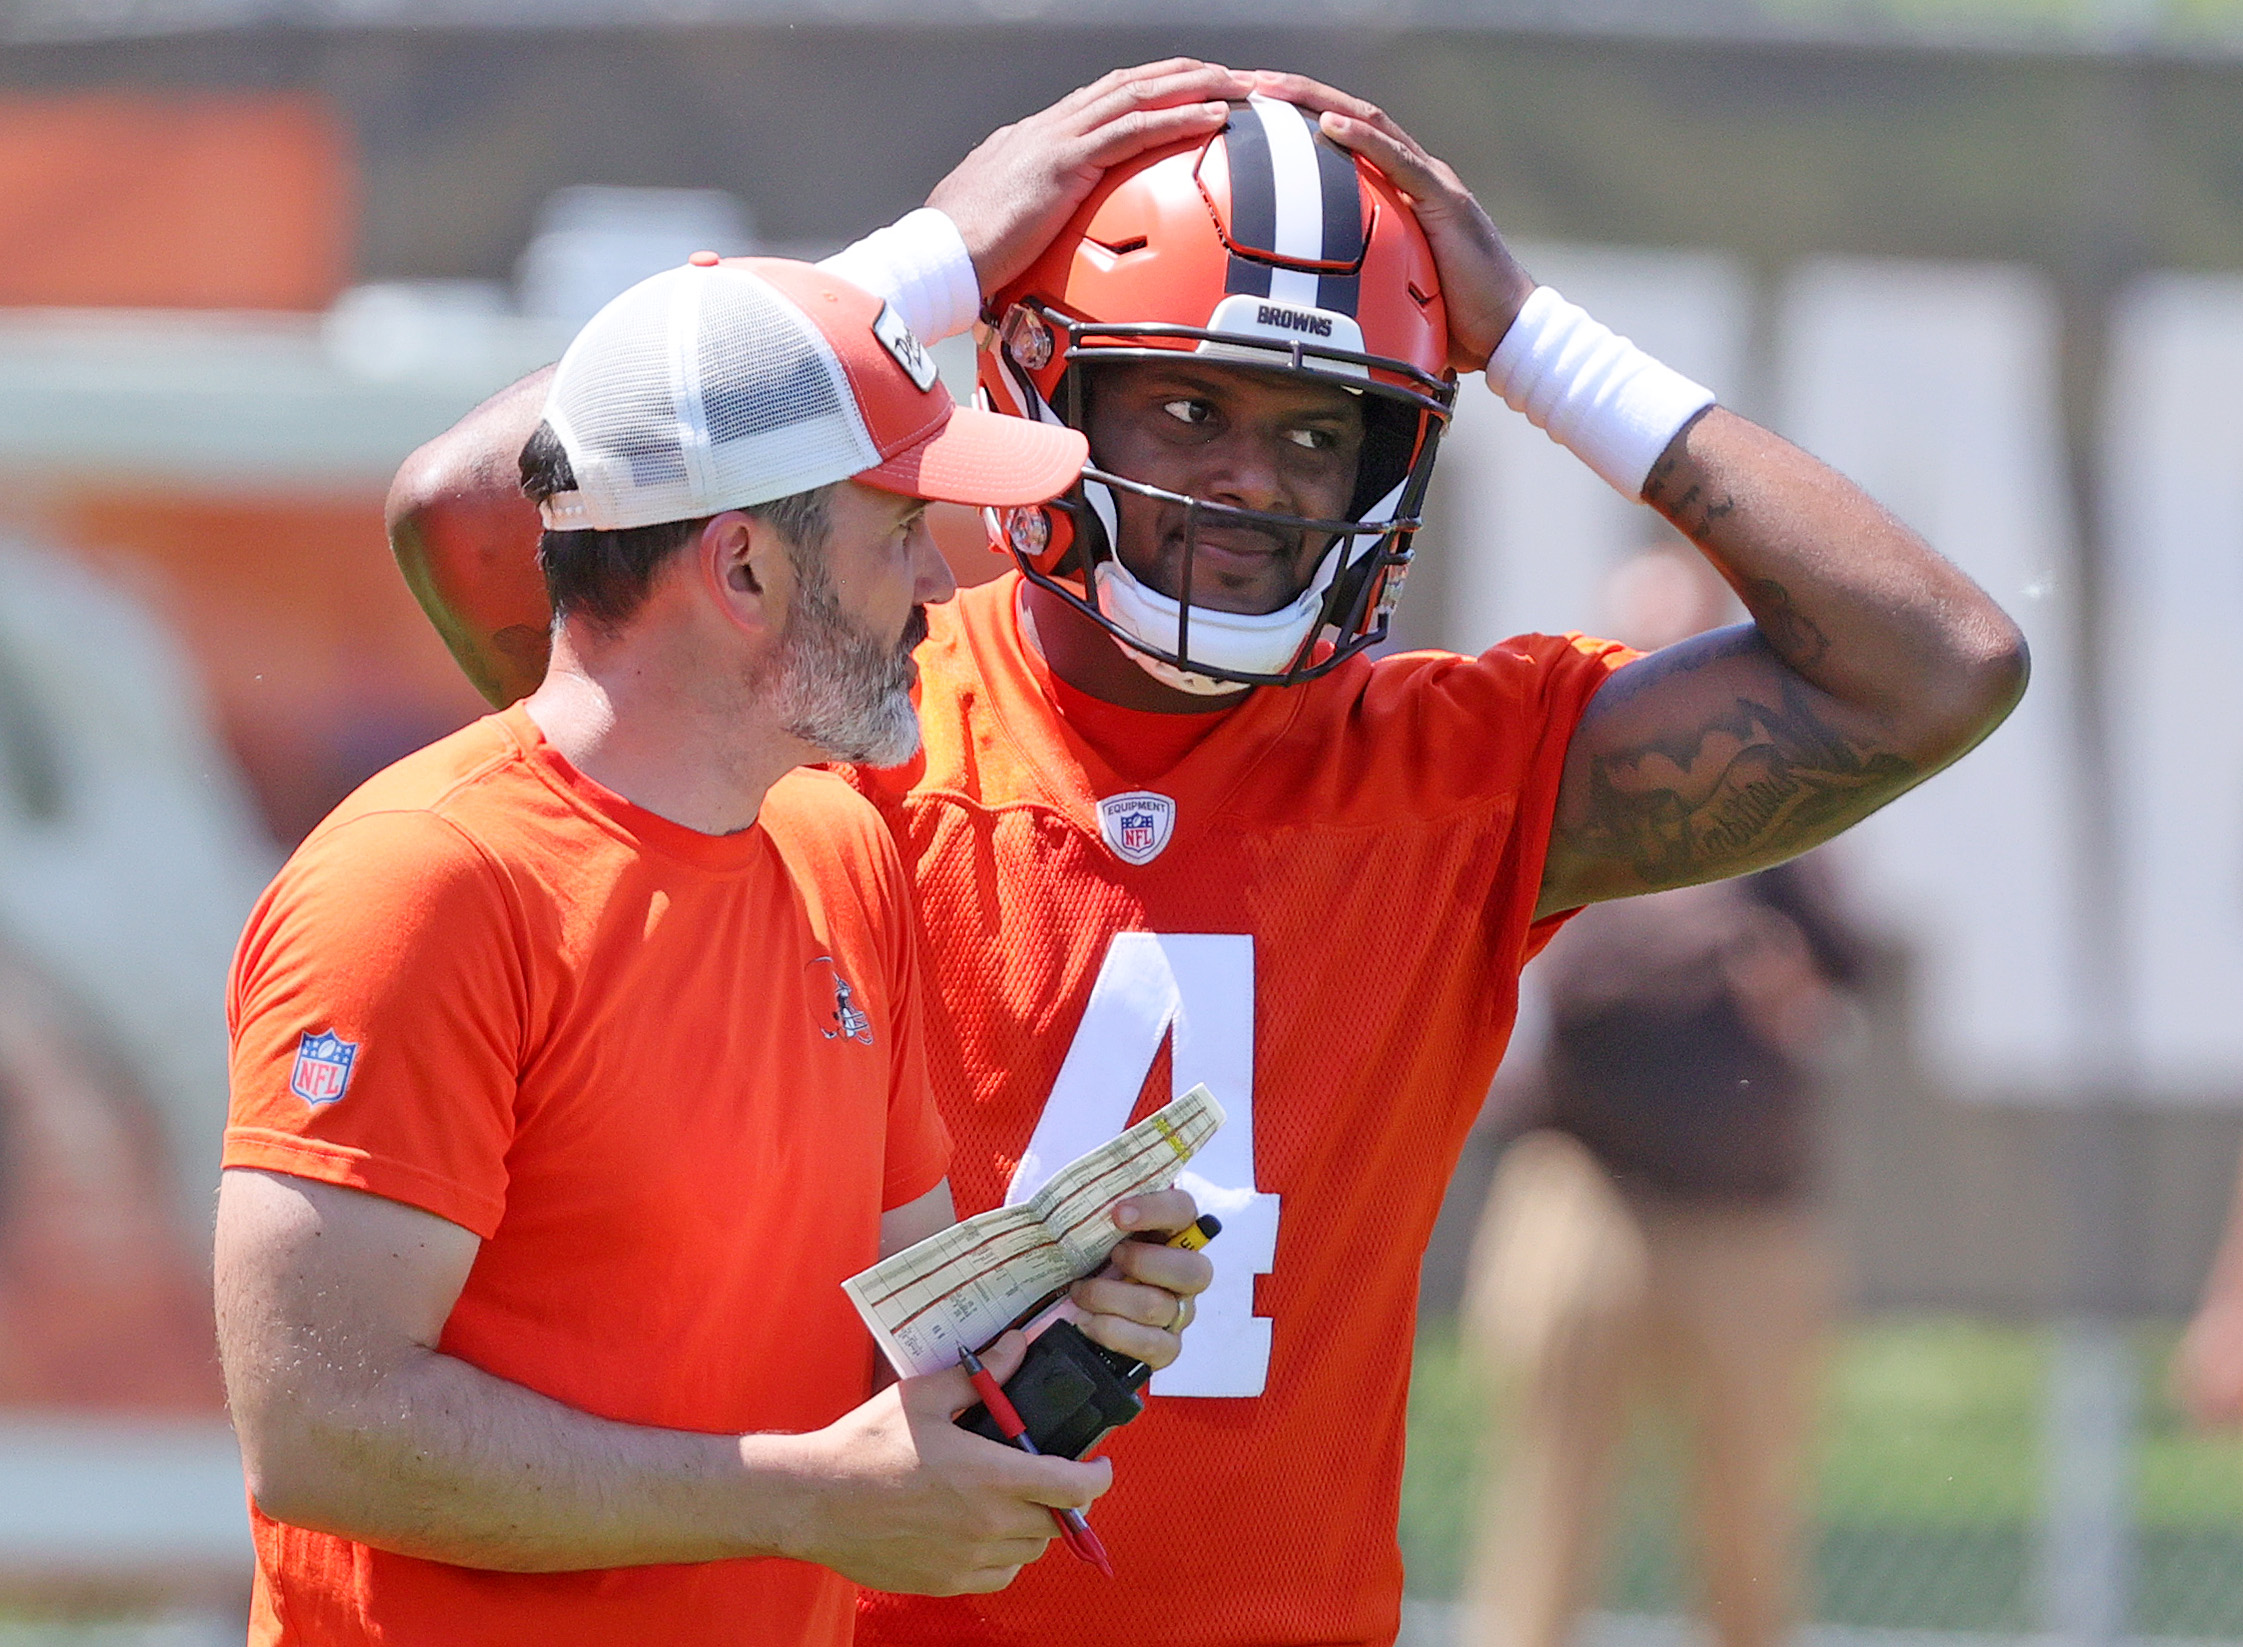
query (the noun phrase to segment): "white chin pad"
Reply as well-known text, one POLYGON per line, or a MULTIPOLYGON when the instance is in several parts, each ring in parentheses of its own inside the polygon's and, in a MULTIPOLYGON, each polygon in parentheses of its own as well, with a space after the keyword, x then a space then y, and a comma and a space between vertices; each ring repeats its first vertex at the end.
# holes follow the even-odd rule
MULTIPOLYGON (((1247 674, 1275 675, 1285 670, 1316 625, 1329 577, 1326 573, 1291 604, 1267 614, 1230 613, 1192 606, 1187 640, 1190 658, 1208 665, 1247 674)), ((1123 632, 1166 653, 1177 651, 1179 603, 1141 584, 1114 558, 1099 562, 1095 574, 1098 609, 1123 632)), ((1206 695, 1237 692, 1240 684, 1182 669, 1126 645, 1122 649, 1152 676, 1183 691, 1206 695)), ((1337 553, 1326 556, 1328 565, 1336 564, 1337 553)))

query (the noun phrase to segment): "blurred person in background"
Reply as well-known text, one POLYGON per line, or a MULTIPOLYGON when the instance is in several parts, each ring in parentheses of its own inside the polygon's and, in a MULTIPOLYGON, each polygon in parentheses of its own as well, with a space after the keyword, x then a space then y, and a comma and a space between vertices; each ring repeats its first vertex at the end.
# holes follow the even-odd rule
POLYGON ((2196 1423, 2208 1429, 2243 1425, 2243 1180, 2239 1180, 2231 1210, 2198 1306, 2176 1350, 2170 1376, 2174 1398, 2196 1423))
POLYGON ((210 1353, 210 1314, 200 1255, 190 1247, 165 1136, 156 1113, 93 1017, 20 953, 0 944, 0 1405, 213 1412, 223 1398, 210 1353))
MULTIPOLYGON (((1722 1647, 1771 1647, 1797 1619, 1800 1510, 1816 1395, 1832 1311, 1833 1259, 1811 1200, 1815 1099, 1838 991, 1859 982, 1864 947, 1834 903, 1819 859, 1804 858, 1737 879, 1590 906, 1557 935, 1539 965, 1551 1022, 1539 1067, 1500 1086, 1528 1127, 1498 1165, 1476 1244, 1464 1318, 1473 1348, 1502 1375, 1513 1401, 1501 1480, 1483 1523, 1468 1596, 1470 1641, 1490 1647, 1565 1647, 1594 1594, 1617 1459, 1632 1406, 1648 1397, 1679 1414, 1688 1437, 1693 1523, 1708 1615, 1722 1647)), ((1646 551, 1608 582, 1614 634, 1651 652, 1727 622, 1734 601, 1704 560, 1676 544, 1646 551)))
MULTIPOLYGON (((863 1643, 1165 1642, 1220 1647, 1393 1641, 1404 1580, 1395 1537, 1418 1268, 1447 1180, 1509 1036, 1520 967, 1580 905, 1765 868, 1839 832, 1960 755, 2003 718, 2025 683, 2023 640, 1986 595, 1837 474, 1737 416, 1528 276, 1456 175, 1375 107, 1298 76, 1257 71, 1196 134, 1101 176, 1083 136, 1090 111, 1157 100, 1202 71, 1174 63, 1121 72, 993 135, 903 223, 943 278, 867 286, 942 288, 944 335, 985 319, 980 386, 997 407, 1087 433, 1093 461, 1064 501, 995 518, 992 544, 1016 569, 935 610, 918 657, 926 751, 906 766, 855 771, 911 862, 934 960, 930 1047, 969 1211, 1031 1194, 1047 1171, 1195 1077, 1217 1090, 1231 1121, 1191 1170, 1226 1227, 1194 1337, 1146 1415, 1109 1442, 1126 1483, 1099 1511, 1119 1583, 1045 1560, 998 1596, 866 1599, 863 1643), (1627 496, 1656 507, 1739 589, 1751 621, 1648 657, 1583 637, 1521 636, 1476 657, 1368 652, 1384 635, 1457 374, 1485 369, 1489 385, 1627 496), (989 164, 1005 156, 1043 156, 1040 195, 999 216, 1040 223, 1048 249, 989 241, 989 164)), ((547 613, 526 568, 536 523, 508 482, 542 390, 533 377, 416 454, 390 494, 396 554, 464 668, 499 700, 519 692, 547 613)))

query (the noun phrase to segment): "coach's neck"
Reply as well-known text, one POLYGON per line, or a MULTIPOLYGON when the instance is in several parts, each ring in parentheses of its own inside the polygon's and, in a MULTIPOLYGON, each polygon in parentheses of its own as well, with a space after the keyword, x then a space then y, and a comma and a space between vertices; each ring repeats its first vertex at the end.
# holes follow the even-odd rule
POLYGON ((781 729, 767 689, 785 619, 786 590, 712 579, 700 556, 687 551, 658 569, 644 604, 620 625, 607 626, 569 615, 557 621, 546 676, 524 706, 554 749, 586 776, 651 812, 704 834, 727 835, 752 826, 768 789, 791 768, 826 757, 781 729))

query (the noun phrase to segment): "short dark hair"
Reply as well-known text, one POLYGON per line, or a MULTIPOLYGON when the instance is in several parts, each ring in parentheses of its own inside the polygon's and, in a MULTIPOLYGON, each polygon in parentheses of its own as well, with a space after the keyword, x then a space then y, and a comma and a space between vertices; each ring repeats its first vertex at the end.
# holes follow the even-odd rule
MULTIPOLYGON (((625 529, 544 531, 539 540, 538 559, 554 618, 579 617, 608 630, 627 622, 643 605, 658 571, 673 554, 696 539, 710 516, 625 529)), ((744 511, 772 524, 786 537, 796 565, 824 550, 830 532, 829 487, 821 487, 747 507, 744 511)), ((576 488, 577 481, 565 449, 549 423, 541 421, 518 458, 521 489, 534 503, 576 488)))

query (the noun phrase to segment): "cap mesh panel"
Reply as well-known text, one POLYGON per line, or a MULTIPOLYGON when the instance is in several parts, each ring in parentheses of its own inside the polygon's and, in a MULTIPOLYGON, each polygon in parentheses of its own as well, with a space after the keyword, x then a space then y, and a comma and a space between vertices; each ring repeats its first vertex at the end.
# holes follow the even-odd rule
POLYGON ((713 446, 843 414, 841 397, 825 358, 811 343, 801 325, 753 285, 727 281, 710 293, 701 313, 700 366, 709 435, 713 446), (751 376, 737 375, 730 363, 755 360, 759 369, 751 376))
POLYGON ((797 309, 759 277, 741 269, 685 267, 658 274, 617 298, 585 327, 562 360, 548 405, 548 417, 569 453, 590 526, 625 527, 692 518, 765 501, 844 478, 879 462, 830 346, 797 309), (679 403, 684 384, 672 361, 691 357, 699 378, 700 416, 679 403), (699 444, 706 428, 706 451, 689 463, 687 447, 699 444), (691 338, 672 337, 683 326, 692 326, 691 338))
POLYGON ((649 281, 629 290, 596 316, 571 347, 558 370, 552 397, 575 437, 569 454, 582 491, 611 494, 619 490, 684 486, 687 477, 681 453, 675 393, 663 339, 669 295, 649 281))

